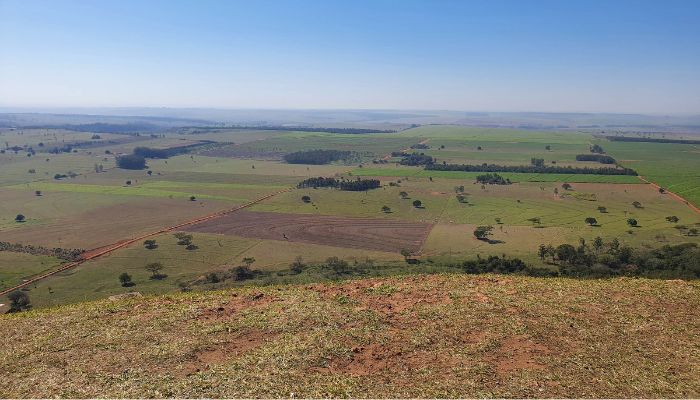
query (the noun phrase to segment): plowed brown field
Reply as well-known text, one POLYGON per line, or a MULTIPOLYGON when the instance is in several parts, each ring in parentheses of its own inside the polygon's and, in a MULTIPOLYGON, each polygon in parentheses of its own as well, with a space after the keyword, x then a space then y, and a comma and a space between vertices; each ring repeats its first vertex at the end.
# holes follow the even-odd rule
POLYGON ((245 237, 309 243, 334 246, 396 252, 405 249, 415 251, 419 250, 433 226, 428 224, 380 218, 354 218, 266 212, 241 212, 190 226, 185 229, 192 232, 215 233, 245 237))

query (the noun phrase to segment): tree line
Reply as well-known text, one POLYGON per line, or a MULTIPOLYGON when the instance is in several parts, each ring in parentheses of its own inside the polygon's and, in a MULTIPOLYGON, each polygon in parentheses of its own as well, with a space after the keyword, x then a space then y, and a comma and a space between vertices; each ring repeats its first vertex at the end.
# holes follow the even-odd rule
POLYGON ((611 141, 628 142, 640 142, 663 143, 690 144, 700 144, 700 140, 675 139, 665 138, 649 138, 641 137, 619 136, 605 136, 605 138, 611 141))
POLYGON ((602 238, 596 237, 590 245, 582 238, 577 246, 566 244, 556 246, 540 244, 538 251, 539 257, 544 261, 549 258, 553 264, 559 265, 559 275, 584 277, 629 276, 635 276, 655 278, 672 278, 695 279, 700 278, 700 248, 694 243, 687 243, 675 245, 666 245, 656 249, 635 249, 629 246, 623 245, 616 239, 606 243, 602 238))
POLYGON ((313 178, 309 178, 301 182, 296 186, 299 188, 308 188, 329 187, 347 191, 362 191, 379 188, 381 186, 381 182, 376 179, 364 179, 358 178, 355 180, 350 180, 321 177, 315 177, 313 178))
POLYGON ((52 256, 67 261, 76 261, 80 259, 85 250, 81 249, 48 248, 41 246, 29 245, 25 245, 17 243, 12 243, 0 241, 0 251, 4 251, 29 254, 34 255, 52 256))
POLYGON ((166 159, 177 155, 189 153, 194 148, 203 146, 215 142, 209 141, 202 141, 186 145, 162 149, 140 146, 133 149, 133 154, 146 158, 161 159, 166 159))
POLYGON ((575 156, 577 161, 595 161, 604 164, 615 164, 616 160, 612 157, 607 155, 599 154, 579 154, 575 156))
POLYGON ((478 183, 487 184, 506 185, 510 185, 511 183, 510 179, 505 179, 500 175, 496 173, 486 173, 488 174, 479 175, 475 178, 478 183))
POLYGON ((396 133, 396 130, 386 129, 387 130, 380 129, 358 128, 344 128, 300 127, 278 126, 236 126, 235 129, 271 130, 288 131, 313 132, 347 134, 361 134, 384 133, 396 133))
POLYGON ((318 165, 327 164, 336 161, 349 159, 354 154, 350 151, 332 150, 322 150, 319 149, 315 150, 308 150, 295 152, 284 155, 284 159, 287 163, 294 164, 307 164, 318 165))
POLYGON ((140 170, 146 168, 146 158, 159 159, 166 159, 170 157, 182 154, 189 153, 193 148, 208 145, 215 142, 209 141, 200 141, 200 142, 188 145, 162 149, 152 148, 140 146, 135 148, 134 149, 132 154, 123 155, 116 157, 116 163, 118 168, 136 170, 140 170))
POLYGON ((429 164, 425 166, 425 170, 446 171, 483 172, 501 172, 524 173, 573 174, 621 175, 625 175, 638 176, 637 172, 629 168, 617 168, 607 167, 599 168, 560 166, 513 165, 513 166, 508 165, 484 164, 479 165, 457 164, 444 164, 429 164))
POLYGON ((414 153, 407 154, 409 153, 401 153, 402 160, 401 158, 400 164, 405 165, 412 166, 429 165, 433 165, 435 161, 432 156, 426 155, 423 153, 414 153))
POLYGON ((24 129, 60 129, 79 132, 90 132, 107 133, 133 135, 138 135, 139 132, 147 132, 162 131, 161 127, 157 125, 149 123, 127 123, 123 124, 105 123, 89 123, 85 124, 60 124, 48 125, 28 126, 24 129))

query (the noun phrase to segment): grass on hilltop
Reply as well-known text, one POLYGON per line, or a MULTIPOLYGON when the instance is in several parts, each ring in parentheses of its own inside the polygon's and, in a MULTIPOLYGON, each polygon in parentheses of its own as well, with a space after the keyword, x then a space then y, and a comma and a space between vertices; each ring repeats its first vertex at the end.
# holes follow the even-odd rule
POLYGON ((582 280, 492 276, 441 275, 355 281, 338 284, 253 288, 95 302, 0 317, 4 340, 0 350, 0 370, 6 382, 0 388, 1 397, 459 397, 697 397, 700 393, 700 356, 697 339, 700 334, 700 287, 697 282, 626 279, 582 280))

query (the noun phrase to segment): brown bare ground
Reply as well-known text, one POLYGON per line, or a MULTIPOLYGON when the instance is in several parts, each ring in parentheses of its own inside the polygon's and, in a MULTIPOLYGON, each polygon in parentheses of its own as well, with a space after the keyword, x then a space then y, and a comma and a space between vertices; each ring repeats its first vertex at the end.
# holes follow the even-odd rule
POLYGON ((185 229, 192 232, 215 233, 253 238, 279 240, 336 246, 341 247, 397 252, 403 249, 420 250, 433 225, 421 223, 382 219, 356 218, 263 212, 249 212, 245 211, 191 226, 185 229))
POLYGON ((83 398, 107 397, 230 398, 452 398, 475 397, 523 398, 695 398, 700 394, 698 341, 700 300, 698 282, 627 279, 584 280, 494 276, 436 275, 359 280, 333 284, 242 288, 227 291, 130 298, 0 316, 5 343, 0 349, 0 373, 9 384, 0 386, 0 397, 60 397, 83 398))

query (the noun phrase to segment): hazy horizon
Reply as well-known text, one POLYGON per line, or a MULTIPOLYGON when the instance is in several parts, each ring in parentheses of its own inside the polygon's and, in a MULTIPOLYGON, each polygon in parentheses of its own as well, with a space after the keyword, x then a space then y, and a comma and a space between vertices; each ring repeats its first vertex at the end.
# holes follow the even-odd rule
POLYGON ((98 2, 0 0, 0 106, 7 108, 181 108, 235 110, 383 110, 477 112, 642 114, 647 115, 700 115, 700 29, 700 3, 694 1, 648 2, 558 2, 554 1, 442 2, 419 1, 327 2, 314 1, 216 2, 105 1, 98 2))

